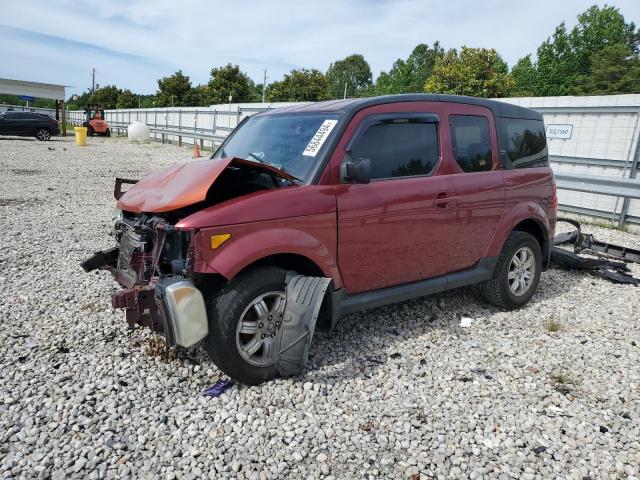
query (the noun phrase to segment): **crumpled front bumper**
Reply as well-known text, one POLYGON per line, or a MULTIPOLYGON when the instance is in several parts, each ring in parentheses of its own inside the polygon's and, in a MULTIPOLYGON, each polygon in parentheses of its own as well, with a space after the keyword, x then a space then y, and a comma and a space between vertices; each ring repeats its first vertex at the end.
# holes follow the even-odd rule
MULTIPOLYGON (((113 309, 125 309, 127 322, 130 326, 141 325, 165 336, 169 346, 179 345, 189 347, 204 339, 208 333, 208 322, 204 299, 199 289, 189 279, 179 275, 166 275, 158 277, 154 277, 149 284, 129 286, 112 293, 111 300, 113 309)), ((98 252, 80 264, 87 272, 98 269, 108 270, 121 285, 126 286, 129 279, 116 266, 118 255, 118 247, 102 252, 98 252)))

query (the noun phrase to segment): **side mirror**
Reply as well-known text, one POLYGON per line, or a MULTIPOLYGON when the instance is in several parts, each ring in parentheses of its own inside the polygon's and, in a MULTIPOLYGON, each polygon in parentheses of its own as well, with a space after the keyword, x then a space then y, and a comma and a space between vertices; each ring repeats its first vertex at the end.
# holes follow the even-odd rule
POLYGON ((348 151, 341 165, 341 176, 342 180, 348 183, 367 184, 370 182, 370 159, 361 157, 354 159, 351 156, 348 151))

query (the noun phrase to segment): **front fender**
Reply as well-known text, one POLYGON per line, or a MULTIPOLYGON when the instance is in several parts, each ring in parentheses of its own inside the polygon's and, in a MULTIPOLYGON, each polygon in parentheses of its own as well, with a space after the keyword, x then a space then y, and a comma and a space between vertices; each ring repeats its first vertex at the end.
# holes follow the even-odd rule
MULTIPOLYGON (((514 206, 504 215, 496 232, 484 256, 489 256, 494 257, 500 255, 503 246, 508 236, 520 222, 530 219, 536 221, 542 229, 548 251, 549 241, 550 224, 545 211, 537 202, 522 202, 514 206)), ((548 254, 548 252, 543 252, 543 254, 548 254)))
POLYGON ((318 266, 326 277, 332 278, 336 289, 343 286, 336 260, 337 249, 336 242, 335 212, 287 219, 216 227, 203 228, 197 232, 194 239, 195 253, 194 270, 199 273, 218 273, 228 279, 232 278, 245 268, 255 262, 270 256, 280 254, 293 254, 305 257, 318 266), (230 234, 231 238, 216 249, 211 249, 210 237, 217 234, 230 234))

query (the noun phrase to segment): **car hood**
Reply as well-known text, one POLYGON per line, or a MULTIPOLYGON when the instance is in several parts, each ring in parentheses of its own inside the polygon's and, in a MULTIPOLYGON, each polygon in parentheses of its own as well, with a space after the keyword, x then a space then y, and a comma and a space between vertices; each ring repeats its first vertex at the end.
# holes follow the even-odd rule
POLYGON ((288 180, 295 179, 286 173, 268 165, 234 157, 221 159, 198 160, 176 165, 153 172, 136 183, 119 198, 117 206, 121 210, 133 212, 163 213, 179 209, 205 200, 208 192, 212 185, 224 170, 229 167, 244 168, 248 167, 255 170, 263 170, 288 180))

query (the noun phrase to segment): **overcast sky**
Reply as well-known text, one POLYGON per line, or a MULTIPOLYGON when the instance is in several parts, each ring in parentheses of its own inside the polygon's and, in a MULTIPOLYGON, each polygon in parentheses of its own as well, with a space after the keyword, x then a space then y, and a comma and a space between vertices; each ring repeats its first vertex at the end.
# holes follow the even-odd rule
MULTIPOLYGON (((69 85, 68 93, 80 93, 91 85, 91 67, 96 67, 96 82, 102 85, 113 84, 142 93, 155 93, 158 79, 180 69, 196 84, 207 82, 211 68, 229 63, 239 64, 257 83, 261 83, 264 69, 268 70, 269 81, 277 80, 293 68, 308 67, 325 71, 331 62, 353 53, 362 53, 371 65, 375 77, 382 70, 388 70, 398 57, 405 58, 416 44, 438 41, 446 48, 466 46, 496 48, 510 65, 534 50, 564 20, 571 28, 576 22, 576 15, 594 4, 593 0, 325 0, 231 0, 227 1, 185 0, 179 1, 95 0, 87 2, 64 0, 0 0, 0 77, 69 85)), ((608 3, 618 7, 628 21, 640 22, 640 0, 615 0, 608 3)))

